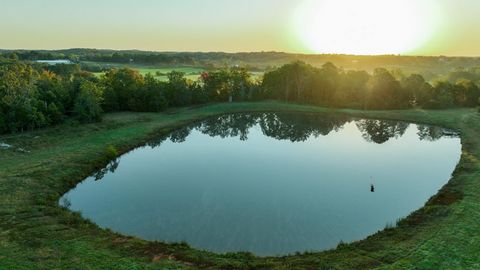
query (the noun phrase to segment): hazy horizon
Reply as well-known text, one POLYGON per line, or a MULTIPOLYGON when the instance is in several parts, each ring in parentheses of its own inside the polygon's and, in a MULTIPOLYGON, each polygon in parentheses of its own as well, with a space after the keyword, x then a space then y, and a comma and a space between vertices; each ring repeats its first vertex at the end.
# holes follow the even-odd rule
POLYGON ((480 10, 480 2, 473 0, 392 0, 388 1, 378 0, 357 1, 349 0, 310 0, 296 1, 292 0, 232 1, 206 0, 202 1, 182 0, 173 2, 146 0, 135 1, 91 0, 75 3, 70 1, 50 0, 47 4, 32 0, 6 0, 1 4, 3 13, 0 19, 0 33, 4 38, 0 42, 0 48, 11 50, 55 50, 73 48, 89 48, 119 50, 133 50, 163 52, 279 52, 309 54, 445 56, 463 56, 468 57, 480 55, 480 37, 477 33, 480 23, 476 18, 476 11, 480 10))
POLYGON ((280 53, 302 55, 316 55, 320 56, 323 55, 356 56, 372 57, 379 56, 419 57, 449 57, 454 58, 458 57, 471 58, 479 58, 480 54, 478 55, 449 55, 439 54, 435 55, 415 54, 359 54, 337 53, 326 53, 304 52, 275 51, 220 51, 222 50, 214 51, 204 51, 192 50, 188 51, 160 50, 147 50, 132 48, 134 49, 117 49, 105 48, 83 47, 72 47, 70 48, 39 49, 37 48, 0 48, 0 50, 9 51, 50 51, 81 50, 88 50, 109 51, 122 52, 135 51, 142 52, 165 53, 224 53, 229 54, 252 53, 280 53))

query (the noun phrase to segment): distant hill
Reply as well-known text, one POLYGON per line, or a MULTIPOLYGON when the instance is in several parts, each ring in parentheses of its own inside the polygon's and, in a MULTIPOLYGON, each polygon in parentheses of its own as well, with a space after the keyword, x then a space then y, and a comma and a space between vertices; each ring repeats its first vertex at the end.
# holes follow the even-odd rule
POLYGON ((239 65, 248 67, 252 70, 267 70, 297 60, 305 62, 315 66, 320 66, 327 62, 333 62, 336 66, 346 69, 354 69, 371 71, 379 66, 393 70, 399 69, 407 73, 421 73, 427 77, 431 74, 444 74, 457 68, 463 68, 480 67, 480 57, 457 57, 435 56, 411 56, 391 55, 369 56, 328 54, 296 54, 280 52, 244 52, 236 53, 214 52, 155 52, 151 51, 94 49, 73 48, 61 50, 0 50, 0 54, 6 57, 17 57, 22 60, 43 60, 68 59, 77 62, 86 62, 109 63, 144 65, 151 66, 190 66, 213 67, 239 65))

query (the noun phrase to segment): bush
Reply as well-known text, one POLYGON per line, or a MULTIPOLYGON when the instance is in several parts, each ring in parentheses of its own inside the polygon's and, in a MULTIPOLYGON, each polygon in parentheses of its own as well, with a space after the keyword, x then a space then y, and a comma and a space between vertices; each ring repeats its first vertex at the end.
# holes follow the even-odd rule
POLYGON ((110 145, 105 149, 105 157, 109 160, 115 159, 119 154, 118 150, 114 147, 114 146, 110 145))

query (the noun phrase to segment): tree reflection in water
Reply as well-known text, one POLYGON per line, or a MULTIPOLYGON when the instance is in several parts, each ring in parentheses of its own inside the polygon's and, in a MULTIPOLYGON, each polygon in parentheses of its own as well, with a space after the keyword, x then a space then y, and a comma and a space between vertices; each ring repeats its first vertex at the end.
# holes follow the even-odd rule
POLYGON ((389 121, 381 120, 364 119, 356 121, 356 125, 359 130, 362 134, 362 136, 365 140, 369 142, 373 142, 378 144, 382 144, 386 142, 392 138, 398 138, 402 136, 405 132, 409 126, 409 124, 404 122, 389 121))
MULTIPOLYGON (((184 142, 191 132, 195 130, 212 137, 219 137, 223 138, 232 137, 239 137, 240 140, 244 141, 248 140, 249 130, 255 126, 260 127, 263 134, 269 137, 279 140, 288 140, 292 142, 302 142, 312 137, 326 136, 333 131, 338 132, 346 124, 354 121, 363 138, 368 142, 382 144, 393 138, 398 138, 403 136, 410 124, 405 122, 386 120, 360 119, 354 119, 341 114, 277 113, 239 113, 237 114, 230 114, 213 117, 179 128, 167 135, 161 136, 146 143, 146 146, 153 148, 160 146, 165 140, 169 139, 175 143, 179 143, 184 142)), ((458 135, 450 130, 438 127, 423 125, 418 125, 418 135, 421 140, 435 141, 445 136, 452 137, 458 135)), ((101 180, 108 172, 114 172, 118 165, 120 160, 118 157, 106 167, 98 171, 93 174, 96 180, 101 180)))
MULTIPOLYGON (((373 143, 382 144, 393 138, 398 138, 402 136, 409 127, 408 123, 399 121, 366 119, 356 120, 347 116, 339 114, 318 114, 296 113, 253 113, 247 114, 244 113, 240 114, 232 114, 213 117, 182 128, 173 132, 168 136, 147 144, 150 146, 155 147, 168 138, 173 142, 183 142, 189 136, 191 131, 197 130, 204 134, 214 137, 219 137, 223 138, 232 137, 238 137, 243 141, 248 140, 249 129, 257 125, 261 128, 263 135, 280 140, 289 140, 293 142, 300 142, 305 141, 311 137, 325 136, 333 131, 337 132, 347 123, 354 121, 363 138, 367 141, 373 143)), ((423 125, 419 125, 418 135, 421 140, 436 140, 444 136, 457 136, 453 132, 443 128, 423 125)))
POLYGON ((120 158, 115 158, 117 159, 112 160, 106 167, 99 170, 93 173, 92 176, 93 177, 95 178, 95 181, 98 181, 102 179, 106 174, 110 173, 114 173, 115 171, 118 167, 120 162, 120 158))
POLYGON ((443 137, 458 137, 457 133, 451 130, 435 126, 418 125, 418 133, 417 133, 420 139, 421 140, 434 141, 438 140, 443 137))

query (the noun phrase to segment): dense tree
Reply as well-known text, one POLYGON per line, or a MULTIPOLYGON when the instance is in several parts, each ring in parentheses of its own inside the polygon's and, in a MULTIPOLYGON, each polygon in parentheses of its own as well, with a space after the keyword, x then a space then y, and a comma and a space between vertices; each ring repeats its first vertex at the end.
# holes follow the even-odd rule
POLYGON ((281 69, 274 69, 274 70, 264 73, 261 88, 260 99, 280 99, 284 100, 285 96, 284 92, 286 92, 285 87, 286 89, 286 77, 281 73, 283 73, 281 69))
MULTIPOLYGON (((80 100, 93 100, 87 98, 86 90, 81 87, 81 81, 90 82, 94 87, 90 87, 98 96, 104 92, 95 88, 96 83, 93 76, 81 72, 77 72, 67 76, 60 76, 46 68, 38 70, 37 66, 15 61, 4 64, 0 65, 0 132, 11 132, 22 131, 61 123, 64 119, 74 113, 79 114, 80 100)), ((100 99, 93 99, 97 107, 100 106, 100 99)), ((82 118, 82 121, 89 121, 94 119, 92 118, 82 118)), ((97 115, 101 114, 100 110, 97 115)))
POLYGON ((424 97, 422 91, 426 89, 424 89, 425 80, 422 75, 416 74, 411 74, 410 76, 404 77, 403 77, 400 82, 404 93, 409 96, 408 97, 408 98, 411 103, 411 105, 416 105, 420 104, 424 97))
POLYGON ((58 76, 53 73, 48 71, 44 71, 40 76, 36 83, 38 93, 37 96, 39 102, 38 105, 39 110, 44 114, 47 125, 56 124, 60 123, 63 119, 69 106, 71 97, 68 88, 62 80, 58 76))
POLYGON ((112 111, 133 110, 132 105, 132 99, 134 98, 134 94, 144 83, 144 79, 138 71, 125 68, 120 69, 114 69, 109 71, 103 76, 102 81, 105 87, 105 92, 104 99, 105 97, 104 108, 107 111, 112 111))
POLYGON ((332 106, 334 102, 334 99, 337 94, 338 89, 340 85, 340 77, 339 70, 336 66, 329 62, 324 64, 321 69, 316 70, 314 77, 309 80, 313 81, 313 85, 309 88, 311 88, 313 103, 316 104, 326 106, 332 106))
MULTIPOLYGON (((262 86, 267 98, 280 99, 285 101, 312 102, 314 84, 312 84, 312 80, 315 76, 315 68, 302 62, 297 61, 283 66, 278 69, 265 73, 262 86)), ((317 90, 321 91, 322 89, 317 90)))
POLYGON ((12 131, 22 131, 26 129, 31 129, 44 126, 46 123, 44 115, 38 111, 37 106, 38 102, 36 89, 35 85, 38 75, 34 69, 30 66, 22 63, 16 63, 0 66, 0 107, 3 125, 0 129, 1 132, 12 131))
POLYGON ((54 65, 46 65, 45 69, 54 73, 59 76, 69 79, 70 78, 76 73, 80 72, 80 66, 76 64, 56 64, 54 65))
POLYGON ((251 76, 247 69, 243 68, 234 68, 229 70, 229 76, 228 80, 231 88, 229 97, 229 101, 241 101, 245 100, 251 96, 252 87, 251 76))
POLYGON ((400 85, 399 81, 394 78, 392 74, 385 69, 380 68, 375 70, 369 82, 369 92, 368 96, 367 107, 371 109, 392 109, 405 108, 409 107, 409 97, 408 92, 404 91, 400 85))
POLYGON ((151 74, 147 74, 142 85, 138 87, 136 91, 132 93, 132 98, 130 99, 129 106, 130 110, 138 111, 157 112, 165 110, 168 106, 168 102, 165 96, 166 83, 156 80, 151 74))
POLYGON ((202 84, 202 83, 198 81, 196 82, 192 82, 192 83, 189 88, 190 88, 191 94, 191 100, 192 104, 200 104, 209 102, 209 98, 205 88, 202 84))
MULTIPOLYGON (((157 80, 150 74, 143 76, 137 71, 125 68, 108 70, 105 75, 99 78, 89 72, 80 70, 78 65, 49 65, 17 61, 27 55, 32 58, 39 57, 50 59, 48 54, 24 53, 12 53, 10 58, 0 57, 0 133, 21 131, 57 124, 72 116, 82 122, 100 121, 102 111, 134 111, 157 112, 173 107, 212 102, 232 102, 269 99, 325 106, 367 109, 401 109, 413 106, 432 109, 459 107, 473 107, 479 105, 480 89, 475 80, 478 69, 458 70, 449 75, 451 80, 437 81, 433 87, 419 74, 406 75, 399 71, 392 72, 385 69, 377 69, 371 74, 364 71, 352 70, 344 70, 328 62, 318 68, 300 61, 296 61, 266 72, 262 79, 253 80, 247 69, 236 66, 207 71, 201 74, 200 79, 194 82, 186 78, 184 73, 175 71, 167 74, 168 81, 157 80)), ((276 119, 260 119, 265 132, 273 132, 278 135, 301 141, 305 134, 321 134, 335 128, 328 123, 317 121, 322 124, 309 133, 310 127, 296 125, 286 117, 283 122, 276 119), (279 129, 284 133, 277 133, 274 129, 279 129)), ((360 123, 372 141, 382 142, 396 132, 399 127, 379 127, 373 123, 360 123), (378 129, 388 133, 375 133, 378 129)), ((240 119, 245 126, 227 130, 216 130, 221 134, 240 134, 245 139, 252 119, 240 119)), ((75 57, 75 53, 70 52, 63 57, 75 57)), ((117 54, 119 59, 124 56, 117 54)))
POLYGON ((346 73, 342 74, 340 79, 339 86, 335 94, 334 101, 335 106, 341 107, 362 108, 362 109, 366 108, 366 104, 368 95, 368 91, 367 84, 370 79, 370 75, 364 71, 347 71, 346 73))
POLYGON ((447 78, 451 83, 455 83, 459 81, 460 80, 467 80, 476 82, 480 81, 480 67, 474 67, 469 69, 461 68, 457 68, 452 71, 448 73, 447 78))
POLYGON ((192 98, 191 93, 189 86, 185 77, 185 73, 176 71, 173 71, 167 74, 168 78, 168 82, 166 85, 166 89, 165 93, 169 106, 175 107, 178 106, 184 106, 190 104, 192 98))
POLYGON ((216 101, 221 101, 225 102, 228 101, 231 94, 231 85, 229 81, 229 73, 227 69, 219 69, 221 70, 207 72, 203 73, 201 77, 204 86, 205 92, 207 95, 209 100, 216 101))
POLYGON ((455 100, 455 104, 459 106, 469 107, 473 107, 478 105, 478 100, 480 97, 480 91, 479 87, 470 80, 464 79, 457 81, 453 88, 455 100))
POLYGON ((447 81, 437 82, 435 86, 432 89, 430 97, 428 101, 423 107, 430 109, 439 109, 453 107, 455 103, 454 87, 451 83, 447 81))
POLYGON ((204 72, 201 77, 204 90, 209 99, 213 101, 224 101, 222 102, 231 101, 242 101, 252 96, 253 86, 250 73, 244 68, 234 67, 236 68, 225 68, 214 71, 204 72))
POLYGON ((412 105, 424 108, 427 108, 427 104, 432 100, 434 94, 434 90, 431 84, 427 82, 426 82, 422 84, 422 86, 417 90, 419 91, 412 93, 414 94, 413 99, 411 102, 412 105))
POLYGON ((101 104, 103 97, 103 89, 96 84, 90 81, 86 80, 81 83, 80 87, 80 91, 78 95, 75 100, 74 111, 74 116, 81 122, 93 122, 100 121, 102 112, 101 104))

